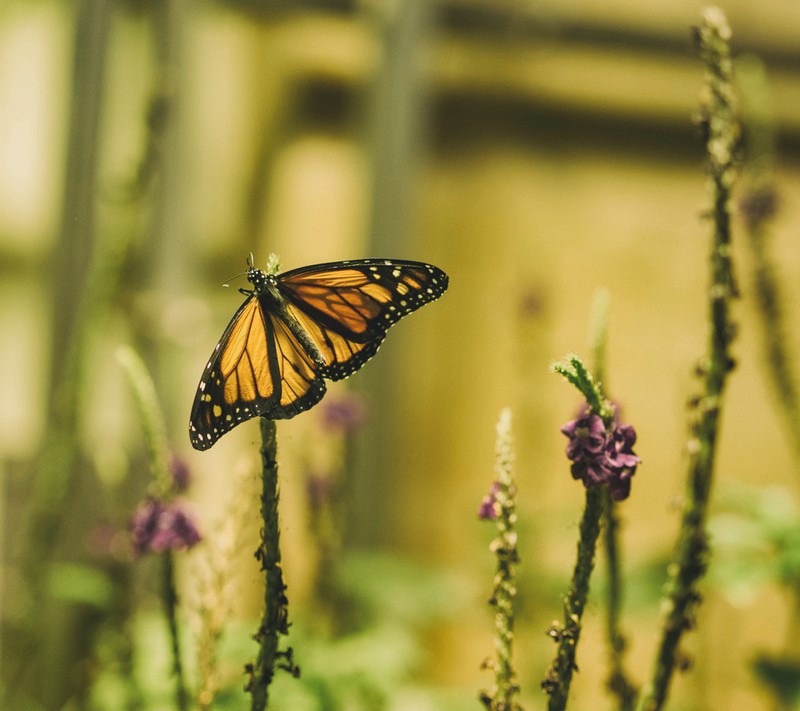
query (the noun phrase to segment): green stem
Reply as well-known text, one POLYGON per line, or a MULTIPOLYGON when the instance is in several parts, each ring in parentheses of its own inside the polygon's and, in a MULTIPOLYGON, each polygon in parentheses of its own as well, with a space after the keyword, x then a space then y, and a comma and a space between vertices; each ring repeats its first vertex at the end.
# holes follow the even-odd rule
POLYGON ((599 487, 591 487, 586 490, 586 503, 580 527, 580 537, 578 545, 577 558, 570 587, 564 602, 564 621, 562 627, 551 629, 550 635, 557 641, 558 647, 555 658, 549 669, 542 685, 549 696, 548 711, 563 711, 566 706, 573 672, 577 669, 576 662, 576 651, 582 627, 582 616, 588 596, 591 575, 594 567, 596 545, 599 534, 603 509, 603 489, 599 487))
POLYGON ((261 510, 263 522, 261 545, 255 554, 265 575, 265 605, 263 618, 255 638, 259 645, 259 651, 255 665, 247 668, 252 676, 247 688, 251 694, 251 711, 262 711, 268 707, 268 689, 277 667, 285 668, 297 676, 298 670, 292 660, 292 650, 279 651, 280 635, 288 635, 288 601, 282 573, 279 540, 277 442, 275 421, 260 417, 262 441, 262 489, 261 510))
POLYGON ((621 711, 630 711, 634 708, 638 691, 636 687, 629 679, 623 664, 623 657, 626 646, 626 640, 620 629, 619 619, 622 600, 622 586, 618 548, 618 536, 619 520, 617 514, 617 508, 607 489, 603 489, 603 502, 604 546, 607 562, 608 594, 606 616, 606 632, 610 655, 610 671, 607 683, 609 690, 618 698, 618 706, 621 711))
POLYGON ((106 0, 81 0, 74 4, 75 16, 70 107, 59 236, 48 278, 53 298, 50 341, 54 344, 51 361, 47 427, 29 497, 27 513, 19 536, 19 566, 24 579, 26 603, 13 656, 7 656, 2 673, 8 697, 3 707, 20 708, 36 703, 45 708, 59 708, 86 694, 91 682, 88 673, 97 615, 87 614, 86 607, 75 602, 52 598, 46 587, 51 563, 73 544, 75 551, 84 540, 93 511, 82 509, 83 517, 73 517, 76 494, 90 485, 86 467, 80 466, 80 439, 81 395, 84 384, 88 335, 100 308, 107 306, 91 272, 97 246, 96 204, 101 125, 109 39, 115 4, 106 0))
POLYGON ((516 580, 516 570, 519 560, 517 545, 518 535, 516 528, 516 487, 513 476, 512 463, 514 457, 511 424, 511 409, 505 408, 501 413, 497 426, 496 463, 496 474, 492 490, 497 514, 495 519, 496 535, 489 547, 495 556, 497 564, 490 604, 494 608, 495 626, 495 659, 486 661, 485 666, 495 671, 495 683, 490 692, 481 692, 479 698, 488 711, 522 711, 516 697, 520 691, 513 665, 512 658, 514 635, 515 600, 517 591, 516 580))
MULTIPOLYGON (((620 711, 633 711, 638 690, 629 679, 624 667, 623 658, 626 645, 626 641, 620 629, 620 613, 623 595, 623 587, 620 572, 619 539, 619 522, 616 505, 606 488, 603 494, 603 543, 607 564, 606 636, 609 649, 609 660, 610 670, 607 682, 608 689, 617 697, 620 711)), ((594 376, 606 392, 605 360, 608 329, 609 296, 606 290, 598 290, 594 296, 591 320, 590 338, 594 376)))
POLYGON ((673 672, 679 661, 678 645, 684 631, 694 626, 694 610, 701 597, 696 586, 706 571, 708 552, 706 522, 718 433, 723 389, 732 362, 728 351, 734 329, 729 319, 729 304, 735 293, 730 254, 730 198, 734 177, 735 120, 732 107, 731 64, 728 43, 730 31, 723 13, 715 8, 707 8, 699 34, 701 52, 707 67, 707 85, 711 98, 708 114, 708 157, 713 196, 713 240, 711 262, 711 286, 709 290, 709 310, 711 330, 705 369, 705 393, 700 401, 698 417, 689 447, 690 457, 686 496, 681 523, 681 533, 674 557, 667 595, 667 610, 649 689, 641 704, 642 711, 656 711, 663 707, 673 672))
POLYGON ((795 457, 796 466, 800 469, 800 392, 793 368, 793 359, 788 344, 785 309, 785 297, 778 281, 774 262, 770 257, 771 227, 778 205, 774 173, 775 140, 771 102, 765 68, 760 60, 749 56, 746 61, 737 62, 738 83, 743 101, 743 121, 747 127, 747 182, 740 205, 747 238, 753 257, 753 286, 757 305, 768 377, 784 416, 795 457))
POLYGON ((180 711, 189 711, 189 696, 186 685, 181 656, 181 650, 179 630, 177 616, 178 598, 175 580, 174 557, 172 551, 166 551, 163 557, 163 579, 165 612, 168 624, 173 665, 173 670, 176 680, 176 708, 180 711))

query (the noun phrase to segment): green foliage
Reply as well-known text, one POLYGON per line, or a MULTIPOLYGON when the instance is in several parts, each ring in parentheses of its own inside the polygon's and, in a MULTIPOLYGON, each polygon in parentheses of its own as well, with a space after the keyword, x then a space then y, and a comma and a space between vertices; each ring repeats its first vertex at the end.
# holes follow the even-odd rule
MULTIPOLYGON (((295 658, 302 669, 298 679, 284 673, 276 675, 270 687, 271 708, 304 711, 377 711, 395 708, 398 700, 412 693, 420 708, 441 709, 459 708, 449 697, 446 705, 438 705, 436 689, 417 688, 414 679, 428 661, 423 633, 433 622, 459 614, 468 603, 470 586, 452 573, 424 568, 404 559, 364 553, 343 558, 337 573, 338 598, 343 605, 337 610, 345 630, 340 635, 319 635, 312 608, 296 613, 287 641, 295 651, 295 658)), ((235 691, 231 685, 220 696, 215 708, 238 708, 235 691), (232 707, 223 705, 225 698, 232 700, 232 707)))
POLYGON ((728 492, 722 503, 722 510, 711 519, 710 524, 716 554, 710 577, 730 597, 738 602, 751 601, 761 587, 767 584, 779 584, 796 594, 800 587, 800 513, 790 493, 779 487, 739 487, 728 492))
POLYGON ((109 608, 114 594, 114 582, 100 570, 94 567, 86 565, 62 563, 53 563, 49 569, 48 592, 52 598, 62 600, 81 603, 92 606, 100 610, 105 610, 109 608))
POLYGON ((757 656, 753 663, 753 670, 760 681, 770 688, 784 708, 800 708, 800 659, 789 659, 773 657, 762 654, 757 656))
MULTIPOLYGON (((418 686, 415 679, 429 661, 423 632, 436 622, 459 615, 474 598, 474 586, 452 572, 426 568, 408 560, 364 553, 343 558, 337 579, 342 583, 341 597, 348 604, 341 614, 349 621, 349 630, 334 636, 320 635, 312 609, 300 609, 290 629, 287 644, 293 648, 302 671, 299 679, 285 673, 275 675, 270 688, 270 709, 297 711, 375 711, 397 708, 400 699, 413 699, 413 708, 447 711, 474 708, 474 694, 469 690, 458 692, 418 686)), ((151 711, 175 709, 174 684, 171 679, 171 639, 158 610, 136 612, 130 627, 130 637, 108 627, 98 642, 99 671, 93 682, 89 708, 93 711, 118 711, 122 709, 144 709, 151 711), (129 669, 124 658, 126 647, 132 661, 129 669)), ((251 635, 255 620, 234 620, 227 626, 220 643, 218 662, 221 686, 211 707, 216 711, 239 711, 249 705, 242 662, 253 655, 251 635)), ((183 655, 184 668, 193 670, 194 642, 182 615, 186 648, 183 655)))
POLYGON ((428 567, 405 558, 363 551, 348 553, 340 562, 336 576, 336 583, 343 596, 349 600, 353 611, 346 613, 357 619, 357 626, 373 625, 383 618, 393 620, 417 627, 458 615, 472 599, 470 592, 473 588, 464 575, 451 571, 428 567))

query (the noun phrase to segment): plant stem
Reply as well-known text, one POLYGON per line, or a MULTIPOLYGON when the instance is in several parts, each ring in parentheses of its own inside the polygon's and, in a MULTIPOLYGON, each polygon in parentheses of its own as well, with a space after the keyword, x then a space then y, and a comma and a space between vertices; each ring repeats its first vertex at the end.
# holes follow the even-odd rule
POLYGON ((577 558, 570 587, 564 602, 564 623, 560 626, 553 625, 549 633, 558 643, 556 656, 547 673, 542 685, 549 696, 548 711, 562 711, 566 707, 572 675, 577 668, 575 661, 577 647, 582 626, 581 621, 588 595, 591 575, 594 567, 596 544, 599 535, 603 508, 603 487, 591 487, 586 490, 586 503, 580 527, 580 538, 578 544, 577 558))
POLYGON ((47 424, 36 473, 30 488, 27 513, 19 539, 19 566, 25 586, 25 600, 14 655, 6 658, 2 673, 8 708, 31 705, 33 698, 44 708, 62 708, 73 697, 84 697, 91 683, 88 672, 97 616, 75 601, 54 599, 47 589, 51 563, 61 557, 65 549, 76 550, 83 543, 94 512, 83 503, 80 519, 72 515, 77 493, 94 484, 81 461, 79 430, 89 333, 97 324, 96 318, 107 306, 106 293, 98 293, 94 267, 99 235, 95 224, 102 110, 110 33, 115 5, 107 0, 81 0, 72 4, 75 14, 70 106, 59 234, 52 262, 47 269, 52 305, 50 342, 54 344, 51 359, 47 424))
POLYGON ((796 467, 800 470, 800 390, 792 368, 793 360, 786 333, 785 299, 777 279, 774 261, 770 257, 771 225, 779 205, 774 176, 775 147, 774 122, 765 68, 760 60, 749 56, 746 61, 737 61, 737 82, 743 102, 743 118, 747 131, 746 183, 740 205, 746 236, 752 255, 753 272, 752 276, 760 323, 767 374, 785 419, 787 430, 794 452, 796 467))
POLYGON ((729 319, 729 304, 735 293, 730 254, 730 199, 734 176, 735 121, 732 103, 733 92, 731 82, 732 67, 728 44, 730 33, 724 13, 715 8, 706 8, 698 35, 701 54, 706 64, 706 82, 710 98, 707 117, 708 129, 707 145, 713 204, 713 240, 711 258, 711 285, 709 291, 710 338, 705 366, 705 392, 700 401, 698 417, 689 445, 690 457, 686 496, 682 516, 680 536, 673 561, 667 595, 667 610, 662 629, 662 635, 649 688, 640 705, 642 711, 658 711, 664 704, 672 674, 679 659, 678 645, 683 632, 694 625, 694 610, 701 597, 695 586, 706 571, 708 548, 705 523, 710 495, 723 389, 728 373, 733 365, 728 351, 733 334, 733 326, 729 319))
MULTIPOLYGON (((609 650, 609 660, 610 670, 607 682, 608 689, 617 697, 620 711, 633 711, 638 691, 636 687, 629 679, 624 667, 623 658, 626 645, 626 640, 620 629, 619 621, 623 595, 623 587, 620 572, 619 537, 619 519, 616 505, 608 490, 604 488, 603 497, 603 543, 607 566, 606 637, 609 650)), ((594 376, 606 391, 605 361, 608 327, 609 296, 606 290, 598 290, 594 296, 591 320, 590 341, 594 376)))
POLYGON ((629 679, 623 664, 623 656, 626 646, 626 640, 620 629, 619 620, 622 601, 622 586, 618 546, 618 536, 619 522, 616 505, 607 489, 603 489, 603 504, 604 546, 607 563, 607 577, 608 593, 606 615, 606 633, 610 656, 610 671, 607 682, 608 689, 618 698, 618 706, 621 711, 630 711, 634 708, 638 691, 636 687, 629 679))
POLYGON ((163 582, 165 613, 167 618, 170 635, 171 649, 173 660, 173 670, 176 680, 176 708, 180 711, 189 711, 189 696, 185 681, 181 656, 181 648, 177 615, 178 599, 175 581, 174 556, 173 552, 168 550, 163 555, 163 582))
POLYGON ((288 601, 282 573, 279 540, 277 442, 275 422, 262 417, 260 421, 262 441, 262 487, 261 510, 263 522, 261 545, 255 554, 265 575, 265 606, 263 618, 255 638, 260 647, 255 666, 247 668, 252 676, 247 688, 251 695, 251 711, 263 711, 268 706, 268 688, 279 665, 297 675, 299 670, 293 665, 291 647, 285 651, 279 651, 280 635, 288 635, 288 601))
POLYGON ((515 601, 517 592, 516 583, 516 570, 519 560, 517 545, 518 536, 516 528, 516 485, 514 481, 512 463, 514 458, 510 408, 506 408, 501 412, 497 427, 495 478, 492 489, 496 510, 495 524, 497 533, 490 546, 497 563, 490 603, 495 613, 495 658, 485 661, 485 667, 493 669, 495 673, 495 683, 490 692, 482 692, 479 698, 488 711, 522 711, 516 699, 519 689, 512 661, 514 634, 515 601))

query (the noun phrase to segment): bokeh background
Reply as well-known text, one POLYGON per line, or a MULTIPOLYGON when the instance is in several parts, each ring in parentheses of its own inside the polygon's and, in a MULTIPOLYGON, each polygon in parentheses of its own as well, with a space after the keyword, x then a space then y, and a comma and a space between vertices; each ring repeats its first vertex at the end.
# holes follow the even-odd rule
MULTIPOLYGON (((477 692, 492 683, 479 664, 492 652, 492 615, 485 603, 493 573, 490 526, 477 520, 476 510, 493 477, 494 425, 502 406, 513 408, 522 556, 516 661, 526 709, 545 707, 539 685, 554 649, 545 635, 571 574, 584 491, 570 477, 560 428, 579 406, 574 390, 549 372, 549 363, 573 351, 588 356, 592 301, 603 288, 611 304, 605 385, 638 433, 642 463, 622 512, 629 669, 639 683, 648 676, 659 623, 658 595, 676 532, 686 464, 687 402, 699 386, 693 374, 706 338, 705 292, 709 230, 702 135, 692 121, 704 77, 690 37, 703 3, 481 0, 146 2, 6 0, 0 7, 0 430, 3 667, 35 669, 37 661, 18 633, 32 612, 48 624, 48 675, 5 675, 5 692, 24 690, 25 708, 63 708, 168 708, 166 662, 136 678, 142 695, 128 707, 103 700, 131 690, 97 693, 122 639, 130 641, 129 661, 164 657, 155 567, 125 557, 124 529, 150 481, 142 427, 116 353, 123 344, 136 348, 153 376, 172 446, 194 473, 190 498, 209 548, 242 540, 225 595, 239 648, 222 672, 224 686, 239 687, 262 596, 253 551, 259 520, 242 502, 257 499, 258 425, 245 423, 204 454, 191 450, 186 429, 191 402, 207 357, 242 298, 236 290, 249 251, 262 266, 274 251, 285 268, 370 255, 433 262, 451 275, 448 294, 393 328, 378 357, 327 397, 359 396, 367 415, 346 446, 340 576, 353 588, 369 589, 405 632, 383 643, 404 659, 387 703, 307 708, 478 709, 477 692), (30 555, 40 561, 35 595, 24 579, 30 555), (229 531, 232 518, 246 533, 229 531)), ((797 531, 798 460, 769 386, 752 288, 752 262, 737 219, 734 251, 742 298, 737 304, 736 364, 725 403, 715 494, 718 544, 697 625, 684 643, 694 665, 673 687, 673 709, 783 708, 753 668, 760 654, 788 660, 795 651, 796 574, 769 542, 770 525, 797 531), (743 500, 760 514, 742 515, 743 500)), ((770 246, 785 300, 789 346, 799 353, 800 252, 797 248, 800 129, 800 7, 790 0, 725 2, 735 50, 756 86, 756 107, 774 118, 779 206, 770 246)), ((279 425, 284 562, 293 620, 313 616, 315 560, 306 487, 308 471, 334 459, 317 410, 279 425)), ((574 708, 611 707, 604 690, 601 560, 574 683, 574 708)), ((180 564, 187 638, 196 627, 196 582, 206 554, 201 545, 180 564)), ((333 662, 295 645, 299 663, 312 678, 333 662)), ((289 679, 275 692, 274 708, 304 708, 292 699, 289 679)))

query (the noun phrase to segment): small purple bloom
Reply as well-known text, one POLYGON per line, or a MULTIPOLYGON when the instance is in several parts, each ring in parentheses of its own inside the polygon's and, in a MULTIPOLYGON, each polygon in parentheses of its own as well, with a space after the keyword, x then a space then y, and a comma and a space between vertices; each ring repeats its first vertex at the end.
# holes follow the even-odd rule
POLYGON ((762 188, 749 191, 740 202, 740 211, 750 230, 754 229, 759 223, 774 217, 778 210, 779 204, 778 194, 771 188, 762 188))
POLYGON ((493 482, 489 493, 483 497, 478 509, 478 517, 482 520, 496 520, 499 514, 499 504, 497 500, 497 496, 500 486, 498 482, 493 482))
POLYGON ((148 552, 160 553, 169 550, 190 549, 200 541, 201 537, 193 520, 178 502, 165 503, 156 498, 148 498, 137 507, 132 518, 131 531, 134 553, 138 556, 148 552))
POLYGON ((570 440, 567 446, 567 455, 571 460, 576 461, 586 458, 595 458, 603 451, 606 441, 606 429, 602 419, 597 415, 587 411, 585 414, 563 426, 560 431, 568 436, 570 440))
POLYGON ((633 446, 636 441, 636 434, 633 426, 616 423, 610 435, 606 454, 609 464, 615 474, 609 481, 609 488, 612 498, 616 501, 624 500, 630 493, 631 478, 634 474, 641 459, 633 451, 633 446))
POLYGON ((335 434, 350 434, 358 429, 366 419, 366 407, 362 398, 355 393, 344 392, 335 397, 330 397, 322 401, 320 411, 323 429, 335 434))
POLYGON ((174 452, 170 454, 169 470, 172 480, 175 492, 183 492, 187 490, 191 483, 191 472, 185 460, 174 452))
POLYGON ((640 460, 632 449, 636 439, 634 428, 630 425, 623 425, 616 419, 617 413, 607 428, 600 416, 584 410, 579 417, 563 426, 561 430, 569 439, 566 451, 568 458, 572 461, 571 470, 573 478, 582 480, 586 487, 607 483, 612 498, 617 502, 627 498, 630 492, 631 478, 634 474, 640 460))

